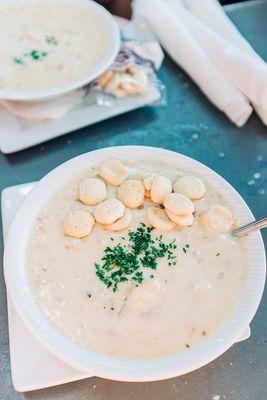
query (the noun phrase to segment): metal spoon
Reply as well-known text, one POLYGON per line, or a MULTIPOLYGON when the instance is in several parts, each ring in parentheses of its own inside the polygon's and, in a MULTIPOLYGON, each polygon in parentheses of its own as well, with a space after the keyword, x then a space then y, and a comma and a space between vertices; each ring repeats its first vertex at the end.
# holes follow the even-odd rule
POLYGON ((262 218, 262 219, 252 222, 232 231, 232 235, 238 238, 245 236, 253 232, 267 227, 267 217, 262 218))

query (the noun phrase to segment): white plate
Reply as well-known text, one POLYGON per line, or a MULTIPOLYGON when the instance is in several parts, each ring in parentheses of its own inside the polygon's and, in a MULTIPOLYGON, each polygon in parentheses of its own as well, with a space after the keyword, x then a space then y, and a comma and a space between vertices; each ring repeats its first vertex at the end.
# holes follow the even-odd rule
MULTIPOLYGON (((34 390, 66 383, 90 377, 90 376, 71 367, 54 357, 31 332, 19 316, 16 311, 11 299, 7 297, 8 311, 9 339, 12 379, 14 388, 18 391, 23 392, 34 390), (25 358, 29 360, 25 364, 25 358)), ((4 240, 6 239, 7 233, 12 220, 16 212, 24 199, 36 183, 27 183, 7 188, 3 190, 1 198, 2 218, 4 240)), ((250 335, 250 329, 249 326, 238 340, 238 342, 247 339, 250 335)))
POLYGON ((232 318, 214 335, 199 345, 194 347, 188 351, 158 359, 134 360, 124 360, 119 358, 102 355, 86 349, 71 341, 60 333, 49 322, 35 303, 27 277, 25 266, 25 257, 28 239, 34 221, 47 199, 52 196, 59 186, 70 180, 74 176, 91 165, 97 164, 113 158, 136 159, 140 158, 157 159, 159 163, 167 160, 179 168, 203 175, 228 203, 242 225, 253 219, 253 215, 246 204, 234 189, 225 180, 203 164, 182 155, 169 151, 155 148, 139 146, 126 146, 102 149, 79 156, 63 164, 51 172, 38 183, 24 201, 11 225, 5 249, 4 268, 8 293, 11 297, 20 316, 31 330, 53 354, 73 367, 90 374, 111 379, 126 381, 147 381, 163 379, 184 374, 205 365, 226 351, 242 334, 255 314, 262 295, 265 279, 265 253, 262 238, 259 232, 251 234, 248 238, 249 253, 251 257, 251 269, 243 295, 232 318))
POLYGON ((112 107, 104 106, 101 107, 97 105, 84 103, 71 111, 61 118, 56 120, 40 122, 41 123, 30 123, 24 120, 18 118, 0 106, 0 149, 3 153, 7 154, 19 151, 54 138, 79 129, 110 118, 144 106, 152 103, 156 101, 160 98, 160 92, 155 88, 151 88, 149 92, 141 96, 134 96, 123 99, 115 99, 112 107))

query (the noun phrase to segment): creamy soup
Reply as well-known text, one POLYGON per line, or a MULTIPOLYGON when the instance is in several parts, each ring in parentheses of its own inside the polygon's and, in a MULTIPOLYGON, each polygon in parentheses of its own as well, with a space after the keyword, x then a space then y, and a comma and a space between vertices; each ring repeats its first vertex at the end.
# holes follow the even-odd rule
POLYGON ((40 308, 59 331, 72 340, 87 348, 104 354, 129 358, 154 358, 187 350, 214 334, 231 316, 241 296, 249 269, 245 239, 235 239, 228 233, 222 233, 231 213, 220 194, 214 190, 204 178, 201 185, 189 186, 181 181, 175 184, 180 177, 191 175, 189 171, 179 171, 175 166, 140 161, 136 164, 123 161, 128 170, 124 177, 120 170, 120 179, 116 181, 108 169, 99 171, 99 166, 90 169, 58 189, 55 195, 46 203, 34 225, 29 242, 27 254, 27 269, 35 300, 40 308), (144 182, 144 177, 160 177, 165 186, 159 183, 153 188, 153 184, 146 182, 145 197, 129 196, 137 186, 136 181, 144 182), (167 208, 173 195, 172 191, 187 191, 188 196, 202 198, 185 201, 184 197, 178 197, 184 201, 179 209, 167 208), (125 212, 132 215, 125 230, 115 230, 110 217, 117 213, 116 222, 125 220, 125 212), (174 223, 169 219, 158 220, 151 211, 151 207, 161 213, 172 211, 168 214, 182 223, 174 223), (72 217, 76 211, 84 211, 92 218, 84 225, 72 217), (89 187, 90 196, 86 196, 86 178, 97 178, 93 189, 89 187), (169 192, 163 201, 156 199, 161 189, 169 192), (118 204, 107 202, 106 198, 117 199, 118 204), (122 182, 130 188, 126 192, 121 188, 122 182), (215 204, 219 205, 224 213, 218 214, 215 204), (128 203, 121 213, 120 202, 128 203), (128 186, 126 180, 133 179, 128 186), (169 190, 167 180, 172 183, 169 190), (114 184, 109 184, 109 176, 114 184), (92 202, 99 205, 84 204, 92 202), (107 203, 110 208, 105 212, 107 203))
POLYGON ((17 4, 4 5, 0 6, 0 90, 41 90, 63 85, 70 81, 83 76, 96 66, 106 50, 107 46, 107 35, 106 28, 95 12, 81 5, 75 5, 75 1, 47 0, 26 0, 17 4))

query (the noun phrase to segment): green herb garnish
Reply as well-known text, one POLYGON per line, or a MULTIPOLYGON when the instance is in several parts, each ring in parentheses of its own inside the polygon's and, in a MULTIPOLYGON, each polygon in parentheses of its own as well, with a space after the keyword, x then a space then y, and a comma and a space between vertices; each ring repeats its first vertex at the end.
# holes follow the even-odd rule
POLYGON ((217 253, 216 256, 217 257, 221 255, 221 253, 217 253))
POLYGON ((57 45, 58 45, 58 41, 56 40, 55 36, 51 35, 47 35, 46 34, 45 39, 48 44, 57 45))
POLYGON ((29 52, 24 54, 25 57, 30 57, 35 60, 37 61, 45 57, 48 53, 45 51, 41 51, 34 49, 29 52))
POLYGON ((20 65, 24 65, 26 61, 25 62, 25 58, 29 57, 36 61, 40 60, 46 56, 47 56, 48 53, 45 51, 41 51, 34 49, 29 52, 25 53, 22 57, 14 57, 13 60, 16 64, 20 65))
POLYGON ((14 57, 13 60, 16 64, 23 65, 24 63, 23 59, 18 57, 14 57))
POLYGON ((189 243, 188 245, 187 243, 183 248, 183 252, 186 254, 190 247, 189 243))
POLYGON ((86 293, 86 294, 89 299, 92 297, 92 294, 89 292, 86 293))
POLYGON ((185 345, 187 346, 185 347, 190 348, 190 345, 188 344, 185 345))
POLYGON ((175 240, 168 244, 163 243, 162 236, 153 238, 151 234, 154 228, 149 227, 142 223, 135 231, 129 231, 128 235, 129 243, 125 244, 119 243, 114 247, 107 246, 104 250, 104 254, 101 260, 103 263, 95 263, 96 274, 100 280, 105 284, 107 288, 111 288, 115 293, 119 284, 127 282, 133 282, 137 287, 143 282, 144 278, 143 273, 145 267, 154 270, 158 267, 158 259, 165 258, 169 261, 169 265, 175 265, 176 256, 173 251, 177 248, 175 240))

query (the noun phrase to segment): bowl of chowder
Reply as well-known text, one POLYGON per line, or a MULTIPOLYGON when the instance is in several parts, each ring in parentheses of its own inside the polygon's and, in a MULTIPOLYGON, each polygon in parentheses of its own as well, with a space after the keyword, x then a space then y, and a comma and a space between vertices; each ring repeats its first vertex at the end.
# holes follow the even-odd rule
POLYGON ((8 291, 22 319, 48 350, 65 362, 78 369, 97 376, 123 381, 147 381, 163 379, 183 374, 203 366, 223 353, 237 341, 251 321, 258 307, 263 292, 265 277, 265 254, 263 242, 259 231, 241 240, 230 235, 233 228, 252 221, 253 216, 247 205, 230 184, 209 168, 186 156, 166 150, 141 146, 121 146, 89 152, 64 163, 44 177, 25 199, 11 226, 6 243, 4 259, 5 277, 8 291))
POLYGON ((19 100, 39 100, 63 94, 87 84, 96 78, 108 68, 115 58, 119 50, 120 38, 118 26, 110 13, 94 1, 88 0, 2 0, 0 6, 1 45, 0 52, 0 99, 19 100))

